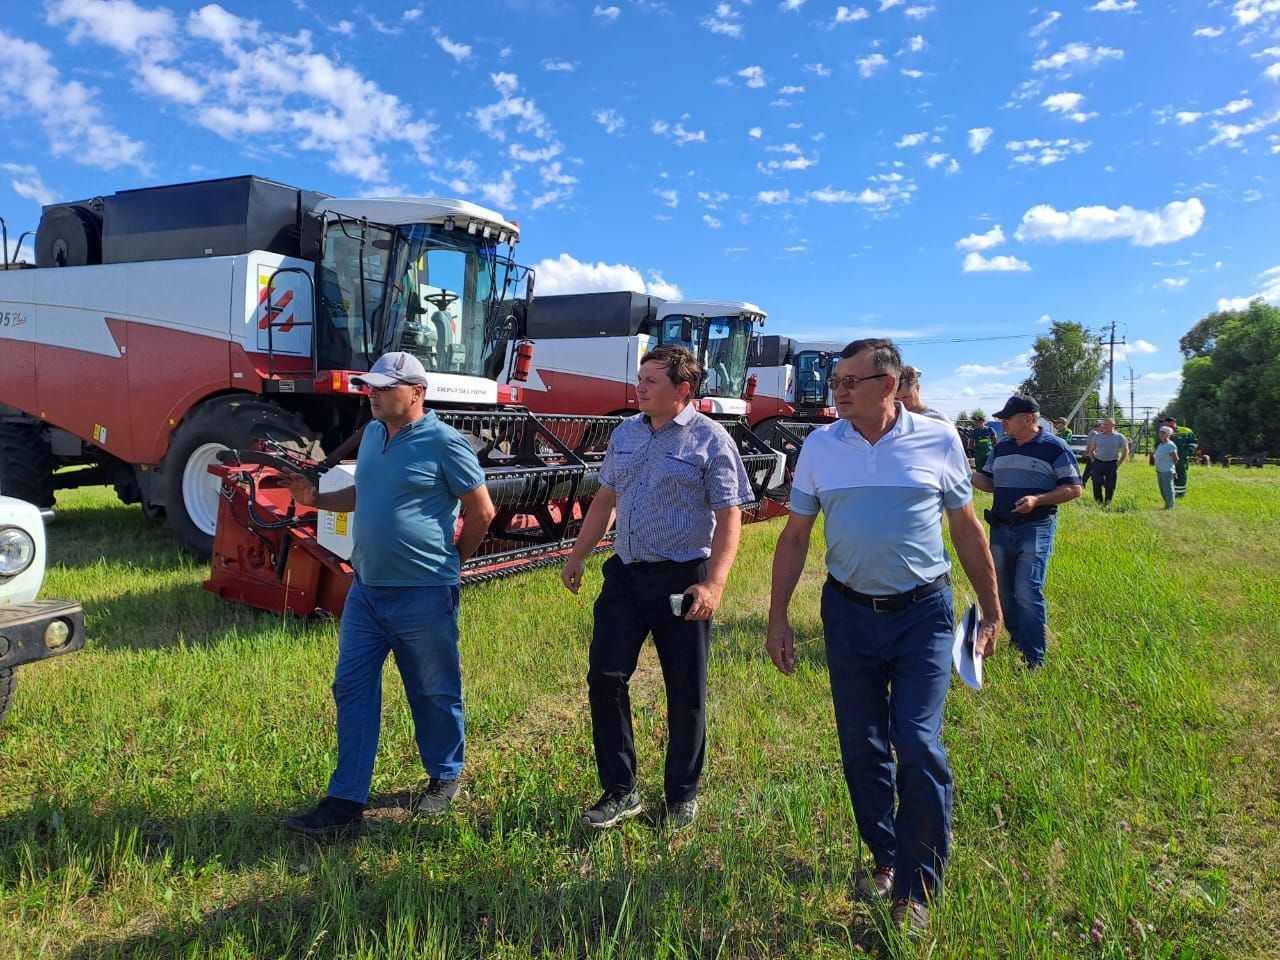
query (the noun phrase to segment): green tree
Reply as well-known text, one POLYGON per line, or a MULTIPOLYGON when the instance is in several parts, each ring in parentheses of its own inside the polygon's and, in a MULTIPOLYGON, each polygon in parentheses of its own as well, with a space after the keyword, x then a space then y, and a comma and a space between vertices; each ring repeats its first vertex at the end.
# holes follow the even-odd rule
POLYGON ((1032 374, 1020 385, 1020 390, 1037 398, 1043 415, 1051 419, 1068 414, 1081 395, 1091 388, 1095 388, 1084 409, 1098 409, 1100 405, 1096 385, 1102 366, 1102 346, 1079 323, 1055 321, 1049 334, 1036 338, 1029 364, 1032 374))
POLYGON ((1222 311, 1206 316, 1180 341, 1187 358, 1179 391, 1169 408, 1170 413, 1195 430, 1202 446, 1213 455, 1280 453, 1280 336, 1280 308, 1255 300, 1243 311, 1222 311))

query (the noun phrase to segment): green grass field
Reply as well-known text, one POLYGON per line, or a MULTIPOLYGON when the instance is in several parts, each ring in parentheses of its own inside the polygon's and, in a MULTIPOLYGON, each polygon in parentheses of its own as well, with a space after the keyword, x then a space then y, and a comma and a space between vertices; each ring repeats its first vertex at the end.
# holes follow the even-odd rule
MULTIPOLYGON (((279 818, 321 796, 335 756, 330 683, 337 626, 283 620, 225 604, 199 588, 206 570, 178 555, 166 534, 99 488, 66 495, 50 532, 52 563, 44 594, 84 600, 90 639, 85 651, 21 670, 16 706, 0 732, 0 957, 848 957, 1276 957, 1280 932, 1280 470, 1194 469, 1189 499, 1163 514, 1149 466, 1124 467, 1116 504, 1106 513, 1083 499, 1064 508, 1050 579, 1051 664, 1026 676, 1002 648, 980 693, 952 684, 945 737, 956 777, 954 853, 929 940, 914 945, 887 931, 882 911, 851 896, 863 857, 841 777, 817 611, 822 559, 817 549, 793 606, 802 662, 794 678, 779 676, 761 653, 775 523, 748 527, 716 632, 710 680, 709 755, 701 818, 694 830, 667 836, 645 817, 603 836, 584 836, 578 811, 597 796, 583 678, 598 559, 581 598, 568 595, 552 570, 464 591, 462 625, 469 734, 465 797, 446 823, 421 823, 407 811, 423 783, 397 673, 387 670, 384 727, 368 830, 355 841, 322 846, 282 832, 279 818)), ((658 806, 666 721, 656 658, 647 648, 633 690, 645 800, 658 806)))

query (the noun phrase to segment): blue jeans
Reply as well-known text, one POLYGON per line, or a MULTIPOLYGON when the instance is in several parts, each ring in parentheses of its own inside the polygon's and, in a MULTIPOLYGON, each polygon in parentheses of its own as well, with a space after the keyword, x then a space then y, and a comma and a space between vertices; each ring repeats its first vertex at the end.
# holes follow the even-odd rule
POLYGON ((1174 509, 1174 471, 1157 471, 1157 476, 1158 486, 1165 505, 1165 509, 1174 509))
POLYGON ((878 864, 895 866, 894 895, 927 903, 939 886, 948 855, 953 788, 947 755, 941 743, 944 702, 950 679, 953 620, 952 593, 948 587, 897 612, 878 613, 849 599, 829 584, 823 588, 821 606, 831 687, 844 773, 860 835, 878 864))
POLYGON ((1043 666, 1047 648, 1046 637, 1047 607, 1044 595, 1044 586, 1056 530, 1056 516, 1051 516, 1046 521, 1016 525, 993 525, 990 532, 990 548, 997 576, 1000 600, 1006 627, 1013 642, 1030 666, 1043 666))
POLYGON ((459 588, 455 586, 388 587, 366 586, 354 577, 343 611, 333 689, 337 713, 338 760, 328 788, 328 795, 363 803, 367 802, 380 731, 383 663, 392 651, 403 682, 414 723, 415 736, 424 768, 431 777, 457 780, 463 767, 464 729, 458 635, 459 588))

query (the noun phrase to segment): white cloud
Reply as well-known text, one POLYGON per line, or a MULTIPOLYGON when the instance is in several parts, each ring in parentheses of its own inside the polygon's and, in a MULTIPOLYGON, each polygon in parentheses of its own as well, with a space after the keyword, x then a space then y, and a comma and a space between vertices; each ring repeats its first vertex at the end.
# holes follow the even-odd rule
POLYGON ((454 41, 442 33, 436 32, 435 37, 437 43, 444 52, 454 58, 456 62, 462 62, 471 57, 472 47, 468 44, 454 41))
POLYGON ((822 78, 830 77, 832 72, 829 68, 818 62, 819 63, 805 64, 804 70, 811 72, 822 78))
POLYGON ((1255 282, 1261 287, 1257 292, 1246 297, 1224 298, 1218 300, 1217 310, 1246 310, 1252 300, 1261 299, 1274 305, 1280 305, 1280 266, 1275 266, 1263 272, 1256 277, 1255 282))
POLYGON ((1029 34, 1032 38, 1038 36, 1048 30, 1060 20, 1062 15, 1059 11, 1050 11, 1046 17, 1030 30, 1029 34))
POLYGON ((956 249, 967 252, 987 250, 1005 243, 1006 239, 1001 226, 997 224, 990 230, 982 234, 974 233, 957 241, 955 245, 956 249))
POLYGON ((837 7, 836 13, 831 25, 855 22, 869 18, 869 12, 863 7, 852 8, 841 5, 837 7))
POLYGON ((1025 141, 1010 141, 1005 144, 1007 150, 1015 151, 1014 162, 1021 165, 1031 165, 1048 166, 1062 161, 1070 154, 1083 154, 1091 145, 1091 141, 1080 141, 1069 138, 1060 138, 1050 141, 1033 138, 1025 141))
POLYGON ((968 131, 968 145, 970 150, 975 154, 979 154, 984 150, 992 135, 993 129, 989 127, 983 127, 981 128, 973 128, 968 131))
POLYGON ((784 0, 779 5, 779 9, 790 12, 791 11, 798 11, 802 7, 806 0, 784 0))
POLYGON ((914 79, 920 79, 925 75, 923 71, 916 69, 902 68, 900 72, 904 76, 914 79))
POLYGON ((766 81, 762 67, 758 65, 752 65, 737 71, 737 76, 744 79, 747 87, 754 88, 762 88, 766 86, 766 81))
POLYGON ((711 229, 719 229, 722 225, 721 220, 709 214, 704 214, 702 217, 703 222, 711 229))
POLYGON ((1185 288, 1189 281, 1189 278, 1183 277, 1181 278, 1164 278, 1160 281, 1162 285, 1168 289, 1175 290, 1185 288))
POLYGON ((628 290, 671 299, 681 299, 682 295, 678 287, 667 281, 655 270, 649 269, 647 282, 639 269, 630 265, 582 262, 563 252, 558 258, 541 260, 536 266, 538 293, 547 295, 628 290))
POLYGON ((802 85, 788 85, 780 88, 778 92, 782 95, 793 95, 805 93, 805 87, 802 85))
POLYGON ((1196 37, 1215 38, 1220 36, 1225 32, 1225 28, 1218 26, 1213 27, 1205 27, 1196 29, 1192 35, 1196 37))
POLYGON ((1230 102, 1222 107, 1215 110, 1215 115, 1229 115, 1241 112, 1253 106, 1253 102, 1249 97, 1244 97, 1230 102))
POLYGON ((1178 111, 1174 116, 1177 122, 1181 125, 1186 125, 1194 123, 1204 115, 1200 112, 1188 111, 1178 111))
POLYGON ((762 128, 758 127, 753 127, 748 130, 748 136, 753 139, 760 139, 762 136, 762 128))
POLYGON ((679 206, 679 193, 674 189, 654 189, 654 194, 663 200, 664 204, 668 207, 673 209, 679 206))
POLYGON ((1058 52, 1048 57, 1035 61, 1032 66, 1032 71, 1053 70, 1068 72, 1075 67, 1094 67, 1109 59, 1121 59, 1125 56, 1122 50, 1103 46, 1093 47, 1086 43, 1074 42, 1066 45, 1058 52))
POLYGON ((927 132, 919 132, 904 135, 893 145, 898 148, 902 148, 918 146, 926 141, 928 137, 927 132))
POLYGON ((616 6, 612 6, 604 7, 596 5, 593 10, 593 15, 603 20, 610 21, 616 21, 620 15, 620 8, 616 6))
POLYGON ((1041 105, 1049 110, 1060 113, 1064 118, 1080 124, 1099 115, 1095 113, 1086 113, 1078 108, 1085 99, 1083 95, 1073 92, 1062 92, 1046 97, 1041 105))
POLYGON ((907 17, 918 20, 922 20, 935 11, 936 7, 932 5, 925 6, 921 5, 909 7, 903 12, 907 17))
POLYGON ((690 143, 705 143, 707 139, 704 130, 690 131, 686 130, 682 122, 678 122, 673 125, 666 121, 658 120, 651 123, 651 131, 656 134, 674 140, 680 147, 690 143))
POLYGON ((43 206, 54 203, 58 199, 58 195, 44 184, 36 166, 11 163, 0 163, 0 168, 13 175, 10 186, 17 195, 43 206))
POLYGON ((1092 11, 1105 12, 1137 12, 1138 5, 1136 0, 1100 0, 1088 9, 1092 11))
POLYGON ((937 152, 926 156, 924 162, 929 169, 934 169, 945 162, 949 159, 949 155, 945 153, 937 152))
POLYGON ((1231 11, 1239 26, 1248 26, 1260 20, 1266 21, 1274 18, 1280 11, 1280 0, 1236 0, 1231 11))
POLYGON ((1046 204, 1035 205, 1025 213, 1015 236, 1019 241, 1035 241, 1039 240, 1095 242, 1112 239, 1127 239, 1136 246, 1151 246, 1175 242, 1195 235, 1202 225, 1205 211, 1200 199, 1194 197, 1186 201, 1173 201, 1158 211, 1142 211, 1126 205, 1114 210, 1101 205, 1076 208, 1072 211, 1060 212, 1046 204))
POLYGON ((925 38, 921 35, 916 35, 908 38, 907 45, 908 49, 912 52, 920 52, 925 48, 926 44, 925 38))
POLYGON ((742 35, 741 13, 733 8, 729 2, 721 2, 716 4, 714 14, 703 17, 700 21, 701 25, 710 32, 737 38, 742 35))
POLYGON ((879 12, 883 12, 895 6, 901 5, 906 0, 882 0, 879 8, 879 12))
POLYGON ((575 71, 577 66, 577 62, 546 58, 541 61, 542 68, 549 72, 566 72, 571 73, 575 71))
POLYGON ((1280 80, 1280 62, 1272 64, 1266 68, 1263 74, 1266 78, 1274 80, 1280 80))
POLYGON ((791 198, 789 190, 784 189, 782 190, 769 190, 757 192, 756 200, 761 203, 769 205, 776 205, 790 202, 791 198))
POLYGON ((127 166, 149 176, 152 170, 144 157, 144 144, 115 129, 104 118, 94 92, 77 80, 65 80, 53 65, 48 51, 36 44, 20 39, 0 29, 0 60, 5 66, 0 73, 0 99, 8 99, 7 113, 29 112, 42 127, 54 157, 69 157, 81 163, 108 171, 127 166))
POLYGON ((503 170, 499 181, 477 183, 477 188, 485 200, 498 208, 507 207, 514 205, 516 184, 511 170, 503 170))
POLYGON ((604 127, 607 133, 613 134, 625 127, 627 121, 612 108, 597 110, 594 114, 595 121, 604 127))
POLYGON ((1139 339, 1128 345, 1128 353, 1149 355, 1158 352, 1158 348, 1154 345, 1144 339, 1139 339))
POLYGON ((135 55, 143 59, 168 59, 174 54, 173 41, 177 32, 177 21, 168 9, 145 10, 130 0, 57 0, 47 5, 46 22, 56 26, 71 24, 67 39, 74 45, 86 40, 107 45, 122 53, 135 55))
MULTIPOLYGON (((1246 125, 1212 123, 1215 135, 1206 146, 1212 146, 1222 143, 1230 147, 1243 147, 1243 139, 1266 128, 1280 120, 1280 110, 1266 117, 1262 117, 1246 125)), ((1280 77, 1280 70, 1276 73, 1280 77)))
POLYGON ((998 256, 987 258, 980 253, 975 251, 967 254, 963 262, 963 272, 1028 272, 1032 269, 1029 264, 1013 256, 998 256))
POLYGON ((888 64, 887 58, 879 53, 874 53, 866 57, 857 59, 860 75, 865 78, 871 77, 875 72, 888 64))

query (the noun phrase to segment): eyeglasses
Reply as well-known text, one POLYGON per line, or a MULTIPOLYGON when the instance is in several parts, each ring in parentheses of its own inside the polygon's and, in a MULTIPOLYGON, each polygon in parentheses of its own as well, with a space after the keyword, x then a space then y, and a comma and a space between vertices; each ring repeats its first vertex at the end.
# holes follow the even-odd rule
POLYGON ((843 376, 832 376, 828 379, 828 383, 832 390, 839 390, 843 389, 851 391, 861 382, 883 378, 890 375, 887 373, 881 373, 864 377, 860 377, 851 375, 843 376))

